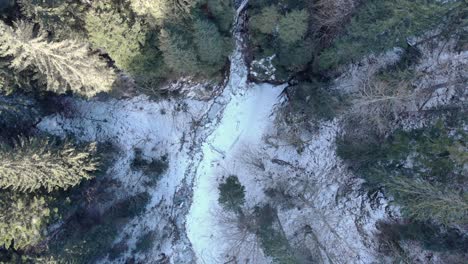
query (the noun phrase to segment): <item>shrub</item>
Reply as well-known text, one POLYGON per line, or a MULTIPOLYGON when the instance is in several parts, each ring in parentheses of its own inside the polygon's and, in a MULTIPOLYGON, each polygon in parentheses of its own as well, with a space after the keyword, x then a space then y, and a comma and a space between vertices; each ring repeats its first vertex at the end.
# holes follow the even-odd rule
POLYGON ((338 98, 331 93, 325 90, 326 84, 318 82, 304 82, 295 86, 289 87, 289 100, 287 105, 283 109, 283 114, 286 122, 291 124, 296 123, 296 124, 304 122, 313 122, 323 120, 329 120, 333 118, 337 108, 338 102, 338 98))

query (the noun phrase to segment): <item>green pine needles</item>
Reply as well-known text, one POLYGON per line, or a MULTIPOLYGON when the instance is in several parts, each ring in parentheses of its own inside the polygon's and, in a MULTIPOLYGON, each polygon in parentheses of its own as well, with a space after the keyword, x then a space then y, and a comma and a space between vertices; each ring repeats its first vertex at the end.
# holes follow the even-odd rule
POLYGON ((50 211, 44 197, 30 197, 27 195, 8 193, 0 193, 0 247, 4 246, 7 249, 11 247, 17 249, 23 249, 40 241, 42 237, 41 231, 47 222, 50 215, 50 211))
POLYGON ((0 21, 0 57, 8 58, 12 58, 9 67, 19 73, 28 70, 32 70, 36 74, 34 78, 45 84, 47 90, 62 94, 70 90, 86 97, 91 97, 100 92, 106 92, 110 91, 116 75, 107 67, 106 63, 102 61, 96 56, 91 54, 87 44, 83 44, 75 40, 68 40, 57 42, 50 42, 47 38, 46 32, 35 33, 34 25, 21 21, 12 28, 0 21))
POLYGON ((96 155, 96 143, 91 143, 81 148, 76 147, 70 142, 58 143, 47 138, 21 138, 11 147, 4 145, 0 145, 0 188, 9 189, 14 191, 31 192, 41 189, 51 192, 58 189, 65 189, 77 185, 83 180, 91 179, 93 172, 97 171, 100 164, 99 160, 96 155))

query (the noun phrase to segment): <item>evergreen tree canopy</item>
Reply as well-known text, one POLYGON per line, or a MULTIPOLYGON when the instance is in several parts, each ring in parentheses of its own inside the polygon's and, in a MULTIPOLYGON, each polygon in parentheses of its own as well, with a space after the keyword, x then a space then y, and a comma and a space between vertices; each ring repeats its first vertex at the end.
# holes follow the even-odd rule
POLYGON ((195 49, 191 46, 189 40, 183 35, 174 30, 168 30, 162 29, 159 36, 159 48, 162 50, 165 64, 174 72, 179 75, 195 75, 199 73, 202 69, 200 69, 195 49))
POLYGON ((155 20, 158 25, 162 25, 164 21, 173 19, 177 20, 191 16, 192 9, 197 5, 197 0, 188 1, 184 0, 129 0, 133 9, 137 14, 142 15, 149 15, 155 20))
POLYGON ((133 67, 133 60, 141 54, 141 47, 145 44, 146 33, 147 29, 140 20, 130 21, 114 7, 110 3, 98 2, 94 8, 86 16, 86 29, 88 33, 90 41, 95 48, 103 48, 115 62, 117 66, 121 69, 131 73, 135 72, 133 67))
POLYGON ((219 69, 219 65, 223 65, 228 54, 224 54, 228 49, 225 47, 228 45, 219 32, 215 25, 206 21, 201 20, 197 20, 194 25, 194 37, 195 45, 197 49, 198 56, 200 60, 211 65, 216 65, 219 69))
POLYGON ((419 36, 429 30, 441 24, 441 23, 451 11, 461 7, 461 5, 466 5, 466 1, 410 0, 371 0, 365 2, 352 19, 344 35, 336 39, 332 47, 326 49, 320 54, 319 65, 321 69, 327 69, 359 59, 370 53, 380 53, 395 47, 405 47, 407 44, 407 37, 419 36))
POLYGON ((0 57, 12 57, 10 67, 17 72, 21 72, 27 69, 31 69, 37 73, 36 79, 45 84, 48 90, 58 93, 64 93, 70 90, 76 93, 90 98, 100 92, 106 92, 110 91, 115 77, 113 71, 107 68, 106 64, 96 56, 90 54, 87 45, 73 40, 67 40, 59 42, 51 42, 47 40, 47 36, 45 32, 39 32, 39 35, 34 34, 34 28, 32 24, 21 21, 16 24, 14 29, 8 26, 4 23, 0 21, 0 57))
POLYGON ((92 143, 80 148, 76 147, 70 142, 65 142, 60 144, 53 140, 46 138, 22 138, 12 147, 5 145, 0 145, 0 188, 9 189, 16 191, 29 192, 35 191, 39 189, 44 189, 49 192, 59 189, 65 189, 77 185, 83 180, 93 178, 92 173, 98 170, 99 162, 98 157, 96 157, 96 144, 92 143))
POLYGON ((402 210, 405 216, 417 220, 424 221, 430 219, 438 223, 449 225, 454 224, 468 224, 468 193, 462 194, 439 184, 437 185, 432 184, 426 180, 418 179, 412 179, 404 177, 396 177, 388 180, 385 186, 389 189, 394 196, 397 203, 403 205, 402 210))
POLYGON ((39 24, 44 29, 53 34, 55 40, 63 40, 71 37, 74 38, 84 38, 83 30, 84 22, 84 18, 89 5, 85 3, 87 1, 65 0, 17 0, 19 6, 22 14, 35 23, 39 24))
POLYGON ((389 193, 394 197, 396 202, 402 206, 402 212, 408 217, 423 221, 431 220, 439 224, 466 224, 468 213, 468 195, 464 189, 468 181, 466 177, 468 161, 466 154, 467 150, 468 134, 462 129, 453 129, 440 121, 435 124, 427 127, 410 131, 398 131, 388 137, 381 145, 367 145, 363 142, 349 142, 345 140, 338 143, 337 154, 352 164, 365 177, 368 186, 384 186, 389 193))
POLYGON ((245 202, 245 187, 241 185, 237 176, 232 175, 227 178, 225 182, 220 184, 218 188, 220 193, 218 201, 226 210, 235 211, 235 212, 239 211, 245 202))
POLYGON ((272 5, 262 8, 262 9, 260 13, 252 16, 250 20, 250 27, 255 30, 257 30, 262 33, 265 34, 273 34, 277 28, 280 15, 278 11, 276 6, 272 5))
POLYGON ((22 194, 16 194, 8 192, 0 192, 0 247, 4 246, 7 249, 11 247, 17 250, 33 245, 39 242, 42 237, 42 229, 47 222, 50 215, 50 211, 47 206, 45 199, 33 196, 22 194))
POLYGON ((306 35, 308 27, 308 23, 309 15, 306 10, 293 10, 281 18, 279 22, 279 38, 286 43, 290 44, 295 43, 302 39, 306 35))

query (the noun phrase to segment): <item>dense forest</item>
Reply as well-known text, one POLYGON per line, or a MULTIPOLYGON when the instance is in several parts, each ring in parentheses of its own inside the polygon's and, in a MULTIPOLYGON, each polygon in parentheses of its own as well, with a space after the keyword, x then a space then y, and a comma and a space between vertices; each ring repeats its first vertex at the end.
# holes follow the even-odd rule
MULTIPOLYGON (((0 263, 242 263, 246 259, 256 263, 372 263, 368 260, 335 255, 310 224, 289 230, 291 225, 281 214, 292 215, 294 210, 326 210, 313 195, 320 191, 308 187, 311 181, 319 182, 329 174, 309 171, 299 160, 315 158, 311 149, 328 125, 337 127, 331 139, 334 166, 340 185, 330 206, 345 211, 347 206, 339 196, 352 200, 358 196, 376 208, 384 208, 385 215, 372 223, 372 238, 368 238, 373 263, 466 263, 468 256, 468 6, 467 0, 252 0, 246 1, 210 0, 0 0, 0 263), (236 54, 245 65, 247 89, 265 84, 282 89, 275 99, 273 126, 253 144, 247 141, 233 163, 214 176, 218 219, 238 231, 226 232, 236 247, 222 260, 201 259, 192 237, 186 239, 185 218, 190 208, 197 206, 196 185, 196 167, 184 167, 184 180, 171 185, 171 176, 188 163, 203 162, 208 146, 225 161, 230 157, 210 139, 212 124, 222 125, 222 113, 214 117, 213 111, 229 109, 224 92, 233 89, 232 98, 237 97, 236 54), (124 143, 141 127, 159 122, 162 129, 145 131, 145 136, 134 140, 140 145, 128 146, 124 143), (168 222, 161 227, 144 218, 166 206, 168 222), (187 130, 176 140, 157 144, 148 139, 172 135, 185 126, 187 130), (132 113, 147 107, 133 99, 147 102, 152 112, 143 122, 132 113), (117 119, 120 111, 135 122, 127 127, 117 119), (185 246, 166 248, 159 242, 166 239, 185 246), (120 165, 128 169, 128 182, 119 175, 120 165), (178 188, 170 195, 155 193, 164 188, 178 188), (187 151, 187 159, 176 164, 174 158, 187 151), (93 110, 92 105, 110 106, 109 115, 104 109, 93 110), (100 121, 89 138, 87 126, 100 121), (114 136, 107 131, 108 127, 124 129, 114 136), (141 222, 145 222, 145 229, 129 232, 141 222), (293 157, 289 162, 280 157, 286 152, 293 157), (243 177, 238 166, 251 169, 243 177), (275 166, 291 169, 294 173, 283 172, 275 166), (252 257, 257 246, 261 258, 252 257), (313 233, 313 244, 305 239, 313 233), (151 104, 163 105, 152 110, 151 104), (203 151, 200 157, 191 152, 203 151), (162 201, 170 200, 172 207, 162 201)), ((218 134, 229 134, 237 124, 232 124, 218 134)), ((241 133, 254 135, 255 124, 241 133)), ((317 214, 310 213, 305 216, 312 221, 317 214)), ((244 114, 240 108, 233 116, 244 114)))

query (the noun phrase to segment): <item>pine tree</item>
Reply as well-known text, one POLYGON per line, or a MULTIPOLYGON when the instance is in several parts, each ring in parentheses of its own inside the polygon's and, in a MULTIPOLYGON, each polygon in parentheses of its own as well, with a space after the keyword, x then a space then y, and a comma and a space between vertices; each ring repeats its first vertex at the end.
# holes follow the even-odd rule
POLYGON ((55 141, 47 138, 20 138, 16 144, 12 147, 5 145, 1 145, 0 150, 0 188, 9 189, 16 191, 31 192, 40 189, 44 189, 49 192, 59 189, 65 189, 77 185, 83 180, 92 178, 92 173, 98 170, 99 160, 96 154, 96 144, 92 143, 87 145, 82 148, 78 148, 68 141, 59 144, 55 141))
POLYGON ((194 39, 195 45, 197 49, 198 56, 200 60, 214 66, 219 70, 224 64, 228 51, 229 53, 228 45, 219 32, 217 28, 214 24, 207 21, 197 20, 194 24, 194 39))
POLYGON ((86 1, 66 0, 54 0, 50 1, 38 0, 17 0, 19 6, 22 14, 33 22, 38 24, 45 30, 52 33, 55 39, 62 40, 72 37, 77 38, 84 38, 85 36, 83 28, 84 24, 84 18, 89 5, 84 2, 86 1))
POLYGON ((174 71, 177 75, 195 75, 201 71, 194 48, 190 44, 190 42, 185 39, 185 37, 173 31, 162 29, 159 38, 159 48, 162 50, 165 64, 174 71))
POLYGON ((241 207, 245 204, 245 188, 239 181, 238 177, 232 175, 227 178, 225 182, 220 184, 218 188, 220 193, 219 195, 218 202, 227 210, 233 211, 237 213, 242 213, 241 207))
POLYGON ((0 57, 13 57, 10 67, 20 73, 28 69, 33 69, 37 74, 36 78, 46 85, 47 90, 59 93, 64 93, 70 90, 76 93, 90 98, 100 92, 106 92, 110 91, 115 77, 113 71, 108 68, 105 63, 96 56, 91 55, 86 44, 82 44, 73 40, 67 40, 59 42, 49 42, 45 32, 41 32, 35 37, 33 25, 22 21, 15 24, 14 29, 0 21, 0 57))
POLYGON ((42 236, 41 232, 50 215, 50 211, 44 198, 22 194, 16 194, 8 192, 2 192, 0 195, 0 247, 8 248, 12 247, 17 250, 36 244, 41 240, 42 236))
POLYGON ((274 5, 270 5, 272 6, 265 7, 262 9, 260 13, 252 16, 250 20, 250 27, 255 30, 257 30, 262 33, 265 34, 273 34, 276 29, 277 28, 280 17, 280 15, 276 6, 274 5))
POLYGON ((155 20, 158 25, 162 25, 164 21, 171 20, 179 20, 182 18, 186 18, 191 16, 191 11, 196 5, 198 1, 194 0, 189 1, 185 0, 129 0, 132 7, 135 12, 140 15, 149 15, 155 20))
POLYGON ((293 10, 285 15, 280 19, 278 28, 279 34, 279 38, 286 43, 290 44, 295 43, 302 39, 306 34, 308 29, 308 25, 309 13, 305 10, 293 10))
POLYGON ((133 67, 134 59, 142 53, 141 48, 145 42, 146 38, 146 29, 142 22, 138 19, 132 24, 124 15, 119 13, 111 4, 103 2, 98 2, 94 7, 86 16, 86 28, 90 41, 94 47, 104 49, 115 62, 119 68, 128 72, 133 73, 134 71, 133 67))
POLYGON ((403 205, 402 212, 408 217, 417 220, 426 221, 429 219, 441 224, 468 224, 468 194, 462 194, 450 189, 437 185, 432 184, 425 180, 419 179, 412 179, 404 177, 395 177, 387 181, 386 186, 395 197, 396 203, 403 205))
POLYGON ((205 4, 208 9, 210 14, 214 16, 214 20, 219 28, 223 33, 230 34, 230 30, 235 16, 234 12, 233 1, 229 0, 203 0, 198 2, 201 5, 205 4))
POLYGON ((346 29, 346 33, 336 39, 332 47, 326 49, 320 54, 319 63, 320 68, 324 70, 357 60, 370 53, 381 53, 394 47, 406 47, 408 38, 420 36, 429 30, 443 24, 447 16, 454 11, 461 10, 466 3, 465 1, 412 0, 390 0, 386 1, 376 0, 368 0, 359 8, 346 29))

